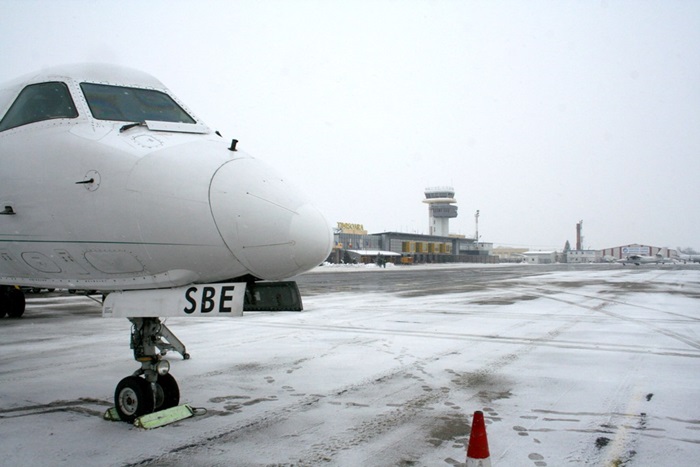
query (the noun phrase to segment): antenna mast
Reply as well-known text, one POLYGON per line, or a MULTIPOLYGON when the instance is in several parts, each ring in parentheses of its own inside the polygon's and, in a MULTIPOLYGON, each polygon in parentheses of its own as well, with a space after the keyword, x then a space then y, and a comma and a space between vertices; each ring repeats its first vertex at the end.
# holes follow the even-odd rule
POLYGON ((475 224, 476 228, 475 235, 475 242, 478 243, 479 239, 479 230, 478 226, 479 214, 479 210, 477 210, 475 214, 475 224))

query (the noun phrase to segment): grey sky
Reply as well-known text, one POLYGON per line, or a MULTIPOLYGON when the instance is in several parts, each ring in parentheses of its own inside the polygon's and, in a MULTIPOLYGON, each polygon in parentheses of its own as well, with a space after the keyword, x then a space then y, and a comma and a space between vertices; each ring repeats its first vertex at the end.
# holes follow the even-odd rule
POLYGON ((371 232, 394 230, 427 233, 427 206, 421 203, 426 186, 453 185, 461 214, 451 222, 451 232, 474 235, 474 212, 479 209, 482 240, 501 244, 562 248, 566 240, 575 241, 575 223, 584 219, 585 247, 602 248, 637 242, 658 246, 700 246, 700 217, 696 212, 700 191, 700 1, 483 1, 227 1, 223 2, 123 1, 1 1, 0 53, 3 58, 0 82, 46 66, 85 61, 114 63, 145 70, 163 81, 210 126, 240 140, 239 148, 270 164, 306 190, 330 221, 361 223, 371 232))

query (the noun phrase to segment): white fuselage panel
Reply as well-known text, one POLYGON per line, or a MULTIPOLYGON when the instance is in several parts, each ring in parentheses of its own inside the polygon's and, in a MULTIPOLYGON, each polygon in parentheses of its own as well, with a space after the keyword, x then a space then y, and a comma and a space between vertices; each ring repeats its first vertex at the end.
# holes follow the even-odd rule
MULTIPOLYGON (((247 275, 267 280, 293 276, 320 264, 330 251, 332 236, 324 217, 309 205, 301 193, 263 163, 241 152, 229 150, 226 142, 201 123, 155 122, 151 120, 141 124, 95 119, 79 84, 92 81, 89 75, 60 74, 32 79, 65 82, 77 107, 77 118, 57 118, 26 124, 0 132, 0 211, 12 210, 0 217, 0 284, 109 290, 175 287, 198 282, 217 282, 247 275)), ((12 102, 6 98, 23 90, 22 84, 15 83, 0 93, 8 101, 0 103, 0 112, 5 113, 12 102)), ((141 75, 122 70, 117 76, 131 86, 138 86, 141 75)), ((170 93, 163 85, 158 86, 161 93, 170 93)), ((153 88, 155 83, 148 81, 143 87, 153 88)))

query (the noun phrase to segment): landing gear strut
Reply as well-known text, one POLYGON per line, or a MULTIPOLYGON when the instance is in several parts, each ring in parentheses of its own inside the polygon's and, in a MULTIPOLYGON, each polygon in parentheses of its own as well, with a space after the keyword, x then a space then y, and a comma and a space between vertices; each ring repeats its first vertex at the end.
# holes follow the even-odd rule
POLYGON ((297 284, 293 282, 228 282, 230 283, 194 284, 172 288, 118 291, 106 295, 103 304, 103 317, 128 318, 132 324, 131 343, 135 360, 142 365, 134 374, 121 380, 115 391, 115 409, 120 419, 131 422, 144 415, 178 406, 180 397, 178 386, 175 380, 169 373, 169 363, 162 358, 168 351, 177 351, 185 359, 189 358, 184 345, 156 316, 164 317, 207 316, 233 317, 242 316, 244 311, 301 311, 303 307, 297 284))
POLYGON ((173 376, 169 374, 169 362, 161 357, 168 349, 174 349, 180 351, 184 358, 188 358, 183 345, 161 322, 159 318, 129 318, 132 324, 131 343, 135 360, 141 363, 141 367, 132 375, 121 380, 115 389, 115 408, 121 420, 131 422, 143 415, 177 406, 179 402, 180 395, 178 386, 173 376), (169 339, 169 344, 162 341, 163 336, 169 339), (158 348, 162 349, 161 353, 156 352, 158 348))

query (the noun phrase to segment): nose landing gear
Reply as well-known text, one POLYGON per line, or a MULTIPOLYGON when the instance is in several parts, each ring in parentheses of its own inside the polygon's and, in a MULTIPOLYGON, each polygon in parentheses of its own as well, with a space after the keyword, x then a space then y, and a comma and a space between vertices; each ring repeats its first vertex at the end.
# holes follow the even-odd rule
POLYGON ((179 388, 175 379, 169 372, 169 362, 162 358, 161 354, 157 353, 157 347, 165 347, 162 340, 164 328, 171 335, 170 331, 162 324, 159 318, 129 318, 132 323, 131 342, 135 360, 141 363, 141 368, 132 375, 122 379, 117 386, 115 392, 115 407, 120 419, 127 422, 132 422, 137 418, 143 415, 177 406, 180 398, 179 388))
MULTIPOLYGON (((189 357, 184 345, 156 316, 164 317, 207 316, 242 316, 244 311, 301 311, 303 306, 296 282, 250 282, 197 284, 165 289, 117 291, 109 294, 103 302, 103 317, 128 318, 132 324, 131 335, 131 345, 135 360, 142 365, 136 372, 120 381, 116 388, 114 397, 115 407, 105 414, 105 418, 111 420, 119 419, 139 425, 145 420, 157 419, 161 415, 168 416, 177 410, 180 398, 180 392, 176 380, 169 374, 170 364, 162 357, 169 351, 179 352, 186 361, 189 357)), ((175 416, 190 416, 194 413, 189 410, 175 416)))

